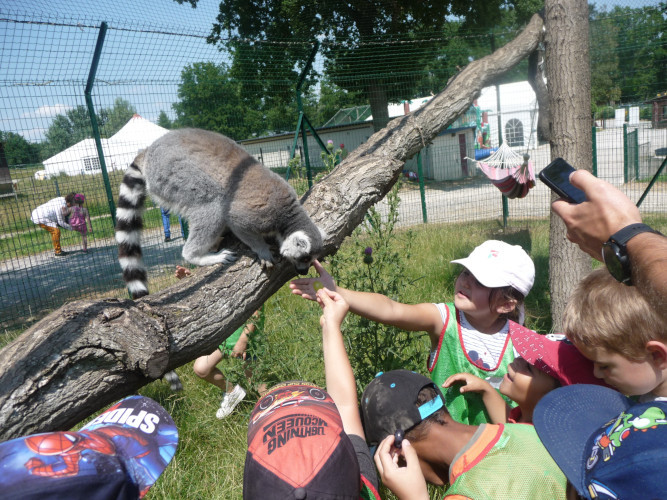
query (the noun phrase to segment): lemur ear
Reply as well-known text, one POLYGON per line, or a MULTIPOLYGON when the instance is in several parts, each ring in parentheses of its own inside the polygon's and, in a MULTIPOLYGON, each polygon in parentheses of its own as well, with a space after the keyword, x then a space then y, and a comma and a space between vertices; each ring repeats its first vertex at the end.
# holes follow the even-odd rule
POLYGON ((323 241, 329 236, 327 234, 322 228, 318 227, 320 234, 323 241))

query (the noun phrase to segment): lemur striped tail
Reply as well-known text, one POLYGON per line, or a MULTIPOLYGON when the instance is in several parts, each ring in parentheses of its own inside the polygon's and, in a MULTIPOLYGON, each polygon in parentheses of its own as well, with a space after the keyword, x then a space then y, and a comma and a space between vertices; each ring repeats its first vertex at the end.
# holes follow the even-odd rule
POLYGON ((147 273, 142 260, 142 252, 140 242, 143 223, 142 217, 146 195, 146 184, 144 176, 137 165, 138 157, 127 169, 120 186, 118 204, 116 214, 117 219, 115 236, 119 246, 118 251, 119 260, 123 273, 123 278, 133 299, 141 297, 148 294, 147 283, 147 273))

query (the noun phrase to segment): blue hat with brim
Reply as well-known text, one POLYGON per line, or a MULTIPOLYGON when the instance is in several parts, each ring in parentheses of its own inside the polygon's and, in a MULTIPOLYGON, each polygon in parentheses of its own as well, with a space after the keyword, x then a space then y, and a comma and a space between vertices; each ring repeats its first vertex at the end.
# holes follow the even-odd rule
POLYGON ((64 431, 35 434, 14 439, 0 444, 0 498, 83 500, 124 500, 141 498, 156 481, 174 456, 178 441, 178 432, 174 421, 164 408, 152 399, 141 396, 131 396, 120 401, 76 431, 64 431))
POLYGON ((551 391, 540 400, 533 414, 533 423, 540 439, 556 463, 581 496, 585 498, 598 500, 640 498, 663 498, 667 489, 667 476, 663 471, 667 458, 667 401, 656 401, 637 403, 612 389, 594 385, 576 384, 551 391))

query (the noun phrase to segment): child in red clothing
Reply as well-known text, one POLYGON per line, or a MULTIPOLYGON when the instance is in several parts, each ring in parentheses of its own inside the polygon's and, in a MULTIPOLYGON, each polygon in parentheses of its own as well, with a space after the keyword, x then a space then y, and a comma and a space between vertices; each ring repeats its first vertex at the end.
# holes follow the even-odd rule
POLYGON ((605 385, 601 380, 595 377, 593 363, 584 357, 574 345, 567 341, 564 335, 541 335, 522 327, 511 331, 512 342, 516 352, 516 357, 510 364, 499 388, 499 392, 517 403, 517 408, 511 408, 491 385, 487 381, 468 373, 460 373, 452 375, 444 382, 443 387, 450 387, 457 382, 462 383, 461 392, 478 392, 482 394, 482 398, 493 423, 532 423, 533 410, 542 397, 557 387, 580 383, 601 385, 605 385))
POLYGON ((92 233, 92 223, 87 208, 83 207, 85 200, 85 196, 78 192, 74 197, 74 204, 66 209, 65 215, 69 217, 69 223, 73 229, 81 233, 82 241, 83 253, 87 253, 87 233, 88 231, 87 224, 90 224, 91 231, 92 233))

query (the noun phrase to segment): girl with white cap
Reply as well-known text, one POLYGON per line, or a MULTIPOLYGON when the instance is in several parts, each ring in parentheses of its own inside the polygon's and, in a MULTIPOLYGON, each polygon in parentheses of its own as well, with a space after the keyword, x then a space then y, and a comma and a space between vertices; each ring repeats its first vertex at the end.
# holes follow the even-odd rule
MULTIPOLYGON (((515 355, 509 333, 523 322, 523 301, 534 284, 535 268, 530 256, 519 246, 495 240, 489 240, 476 247, 468 257, 451 261, 464 267, 455 284, 454 302, 440 303, 402 304, 380 294, 348 290, 337 286, 332 276, 315 260, 314 265, 321 277, 292 280, 290 284, 293 293, 310 300, 317 298, 314 286, 323 286, 340 294, 350 306, 350 311, 368 319, 410 331, 422 331, 428 333, 431 343, 428 367, 432 380, 440 387, 451 374, 463 372, 471 373, 488 381, 497 389, 515 355)), ((474 425, 491 421, 479 393, 469 392, 461 393, 458 387, 450 387, 445 393, 446 404, 453 418, 460 422, 474 425)), ((508 399, 508 404, 516 405, 508 399)))

